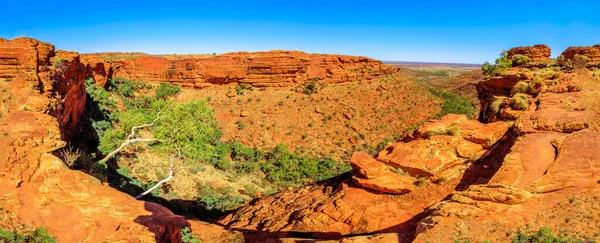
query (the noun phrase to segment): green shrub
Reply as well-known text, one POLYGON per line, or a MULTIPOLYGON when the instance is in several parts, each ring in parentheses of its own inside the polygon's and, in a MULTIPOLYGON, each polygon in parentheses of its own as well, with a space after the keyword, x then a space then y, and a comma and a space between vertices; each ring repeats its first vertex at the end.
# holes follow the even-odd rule
POLYGON ((179 86, 168 83, 161 83, 157 89, 156 90, 156 95, 155 95, 157 99, 165 99, 168 97, 178 94, 181 90, 181 89, 179 86))
POLYGON ((464 114, 471 118, 473 111, 473 107, 471 102, 467 99, 463 98, 458 95, 448 91, 442 90, 437 90, 429 88, 428 87, 428 91, 434 95, 444 99, 444 103, 442 107, 442 111, 434 117, 439 118, 447 114, 464 114))
POLYGON ((13 243, 57 243, 56 239, 48 232, 44 226, 36 228, 36 230, 28 234, 22 234, 15 231, 11 231, 1 228, 0 229, 0 242, 13 243))
POLYGON ((100 111, 104 112, 107 117, 109 116, 110 112, 116 109, 116 101, 110 98, 110 93, 102 87, 95 84, 93 79, 89 79, 85 80, 86 90, 87 93, 98 106, 100 111))
POLYGON ((196 235, 191 232, 190 228, 186 227, 181 230, 182 240, 183 243, 201 243, 201 242, 196 236, 196 235))
POLYGON ((267 179, 272 182, 283 187, 296 187, 300 185, 325 179, 340 174, 349 170, 349 166, 330 159, 325 159, 311 158, 307 156, 302 156, 296 155, 290 152, 285 144, 278 144, 275 148, 266 154, 266 160, 260 163, 262 171, 267 175, 267 179))
POLYGON ((482 72, 487 76, 497 76, 498 74, 506 72, 508 68, 512 67, 512 61, 506 57, 508 56, 508 55, 506 51, 502 51, 500 55, 500 57, 495 60, 495 64, 493 65, 488 62, 485 62, 482 66, 482 72))
POLYGON ((495 76, 497 68, 496 66, 486 61, 482 66, 482 73, 487 76, 495 76))
POLYGON ((253 90, 253 86, 251 84, 245 83, 238 83, 238 84, 236 88, 236 94, 239 95, 243 95, 247 92, 245 91, 251 91, 253 90))
POLYGON ((547 227, 542 227, 540 230, 530 235, 520 232, 517 235, 512 241, 512 243, 538 243, 536 242, 545 243, 562 243, 575 242, 571 239, 566 239, 556 236, 552 233, 551 229, 547 227))
POLYGON ((197 187, 198 185, 198 201, 203 204, 204 208, 208 210, 217 210, 223 212, 235 209, 246 201, 244 198, 236 194, 235 190, 231 187, 224 187, 214 188, 210 185, 202 182, 198 182, 197 187))
POLYGON ((529 106, 529 99, 527 95, 522 93, 519 93, 510 98, 510 105, 512 109, 519 110, 527 110, 529 106))
POLYGON ((160 118, 155 125, 153 131, 154 137, 162 141, 156 145, 156 148, 164 153, 177 152, 176 148, 179 148, 182 155, 186 158, 207 162, 210 160, 214 153, 217 142, 222 135, 222 131, 219 128, 214 114, 214 110, 206 105, 206 101, 194 101, 187 103, 177 104, 171 103, 165 107, 160 118))
POLYGON ((309 80, 304 84, 303 90, 304 94, 313 95, 311 94, 317 93, 318 89, 317 82, 320 80, 317 78, 309 80))
POLYGON ((591 59, 588 57, 584 55, 582 55, 576 54, 573 58, 572 62, 574 68, 580 68, 578 69, 585 68, 587 64, 587 63, 591 62, 591 59))
POLYGON ((531 62, 533 60, 529 57, 521 54, 517 54, 511 57, 511 61, 513 65, 520 66, 525 65, 531 62))

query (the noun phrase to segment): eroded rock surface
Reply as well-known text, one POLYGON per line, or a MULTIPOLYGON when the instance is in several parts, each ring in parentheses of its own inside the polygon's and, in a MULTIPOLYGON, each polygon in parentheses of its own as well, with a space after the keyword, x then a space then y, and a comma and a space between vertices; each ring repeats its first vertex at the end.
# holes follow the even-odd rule
POLYGON ((247 240, 261 242, 283 237, 299 237, 335 240, 345 239, 349 235, 357 234, 396 233, 393 242, 409 242, 412 237, 411 229, 416 228, 416 223, 424 217, 422 211, 451 194, 459 184, 472 184, 480 180, 479 175, 470 173, 464 174, 467 169, 476 166, 472 163, 479 158, 504 136, 508 129, 508 125, 484 124, 467 120, 465 116, 449 115, 438 120, 432 120, 425 124, 415 132, 414 140, 396 142, 381 151, 376 159, 363 152, 354 153, 350 161, 353 169, 350 173, 339 176, 313 186, 282 192, 251 202, 219 222, 231 229, 247 232, 247 240), (428 134, 428 129, 436 129, 441 126, 463 126, 464 136, 457 134, 422 136, 418 134, 428 134), (473 134, 486 134, 475 136, 474 142, 469 141, 466 137, 473 139, 473 134))
POLYGON ((365 57, 322 54, 312 54, 296 51, 271 51, 254 53, 244 52, 227 53, 215 56, 209 55, 169 56, 154 56, 137 53, 119 55, 115 53, 83 54, 83 59, 92 69, 96 77, 106 76, 100 80, 117 76, 135 80, 139 79, 148 82, 170 82, 180 84, 184 87, 204 88, 209 86, 233 83, 247 83, 257 87, 282 87, 289 86, 315 79, 321 80, 325 83, 339 83, 360 80, 368 80, 394 71, 395 68, 385 65, 382 62, 365 57))
POLYGON ((541 44, 537 44, 539 45, 529 46, 525 46, 512 48, 507 52, 508 58, 509 59, 518 54, 523 55, 529 57, 535 62, 541 62, 550 60, 551 50, 547 45, 541 44))
POLYGON ((62 139, 78 132, 78 122, 85 104, 85 87, 82 80, 88 77, 87 68, 81 64, 77 53, 55 52, 52 45, 27 38, 18 38, 12 41, 0 40, 0 93, 2 97, 0 105, 0 195, 0 227, 12 230, 23 224, 31 226, 44 226, 61 242, 181 242, 180 231, 182 227, 189 227, 200 234, 202 239, 228 239, 237 236, 219 227, 173 215, 169 210, 159 205, 136 200, 132 197, 103 184, 95 178, 81 172, 68 169, 61 160, 50 153, 66 145, 62 139))
POLYGON ((587 56, 592 62, 596 62, 600 61, 600 43, 599 45, 589 46, 576 46, 570 47, 564 51, 561 55, 570 60, 574 59, 575 55, 580 55, 587 56))

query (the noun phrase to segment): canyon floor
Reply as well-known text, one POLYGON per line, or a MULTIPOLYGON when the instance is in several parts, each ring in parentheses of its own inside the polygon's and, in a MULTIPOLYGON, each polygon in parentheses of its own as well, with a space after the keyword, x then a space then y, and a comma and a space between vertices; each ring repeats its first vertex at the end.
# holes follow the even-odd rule
POLYGON ((28 234, 32 242, 41 235, 63 242, 496 242, 536 242, 542 238, 594 243, 600 236, 598 225, 600 138, 597 128, 600 117, 600 50, 596 47, 568 48, 558 59, 550 59, 550 49, 543 45, 510 49, 497 63, 511 62, 510 67, 490 66, 464 66, 385 63, 365 57, 305 53, 296 51, 244 52, 215 55, 151 55, 140 53, 111 53, 85 54, 56 50, 53 45, 28 38, 0 39, 0 147, 0 236, 28 234), (148 195, 133 198, 158 184, 148 195), (146 142, 134 142, 118 147, 126 139, 146 142), (114 156, 101 159, 114 150, 114 156))

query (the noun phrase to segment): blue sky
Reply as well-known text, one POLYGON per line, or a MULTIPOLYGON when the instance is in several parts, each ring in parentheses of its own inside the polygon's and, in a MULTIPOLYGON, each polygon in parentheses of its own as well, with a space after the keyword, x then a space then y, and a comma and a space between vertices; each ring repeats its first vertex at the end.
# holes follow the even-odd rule
POLYGON ((50 1, 4 1, 0 26, 0 37, 10 39, 20 36, 32 37, 54 44, 56 48, 80 52, 135 51, 150 53, 220 53, 236 51, 260 51, 276 49, 289 49, 305 51, 311 53, 333 53, 368 56, 377 59, 393 61, 415 61, 477 63, 493 60, 501 50, 516 46, 544 43, 552 47, 554 57, 571 45, 590 45, 600 43, 600 1, 520 1, 516 3, 505 1, 316 1, 176 1, 172 0, 152 1, 70 1, 66 0, 50 1))

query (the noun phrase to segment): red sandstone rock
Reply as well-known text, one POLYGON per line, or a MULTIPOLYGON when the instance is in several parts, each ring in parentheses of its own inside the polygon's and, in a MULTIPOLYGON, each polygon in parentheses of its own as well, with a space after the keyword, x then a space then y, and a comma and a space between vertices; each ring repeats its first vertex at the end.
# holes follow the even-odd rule
POLYGON ((369 155, 363 152, 354 152, 350 160, 350 163, 357 175, 353 177, 353 182, 362 187, 384 193, 397 194, 403 194, 412 191, 413 185, 415 179, 409 176, 400 174, 390 171, 384 163, 373 158, 369 155))
POLYGON ((228 232, 220 227, 207 227, 197 222, 190 224, 189 220, 174 215, 164 207, 154 204, 136 200, 130 196, 105 185, 90 175, 68 169, 61 160, 49 153, 67 145, 62 139, 76 134, 85 104, 85 87, 83 81, 89 75, 87 67, 80 63, 78 53, 55 51, 53 46, 28 38, 18 38, 11 41, 0 39, 0 84, 4 92, 11 94, 12 102, 2 104, 3 109, 0 118, 0 129, 5 135, 0 137, 0 197, 2 203, 0 213, 0 227, 14 227, 18 224, 25 224, 33 226, 44 226, 57 238, 58 242, 180 242, 180 228, 190 226, 195 232, 210 231, 205 234, 213 237, 228 232), (57 118, 52 117, 44 112, 53 113, 57 118), (56 100, 49 98, 56 95, 56 100))
POLYGON ((551 50, 547 45, 541 44, 537 44, 539 45, 516 47, 511 49, 507 51, 508 57, 508 59, 512 58, 513 56, 518 54, 523 55, 530 57, 533 61, 537 62, 538 61, 546 61, 550 60, 551 50))
POLYGON ((600 43, 599 45, 589 46, 573 46, 566 49, 561 55, 565 57, 566 59, 571 60, 576 56, 574 55, 580 55, 587 56, 592 62, 596 62, 600 61, 600 43))
POLYGON ((351 155, 350 161, 350 165, 352 166, 353 170, 357 172, 361 177, 368 179, 379 177, 389 172, 389 170, 386 165, 370 156, 370 155, 364 152, 356 152, 351 155))
POLYGON ((382 75, 389 73, 395 69, 375 60, 364 57, 321 54, 309 54, 297 51, 270 51, 251 53, 245 52, 227 53, 216 56, 207 55, 187 56, 175 58, 171 56, 151 56, 146 54, 124 55, 118 56, 114 53, 108 54, 86 54, 82 56, 82 61, 92 67, 94 76, 101 76, 102 73, 106 73, 107 77, 118 76, 133 79, 142 79, 148 82, 167 82, 178 83, 185 87, 196 88, 201 88, 217 84, 240 83, 248 83, 258 87, 273 86, 290 86, 310 80, 318 79, 325 83, 336 83, 354 81, 382 75), (107 69, 108 64, 111 68, 107 69))

